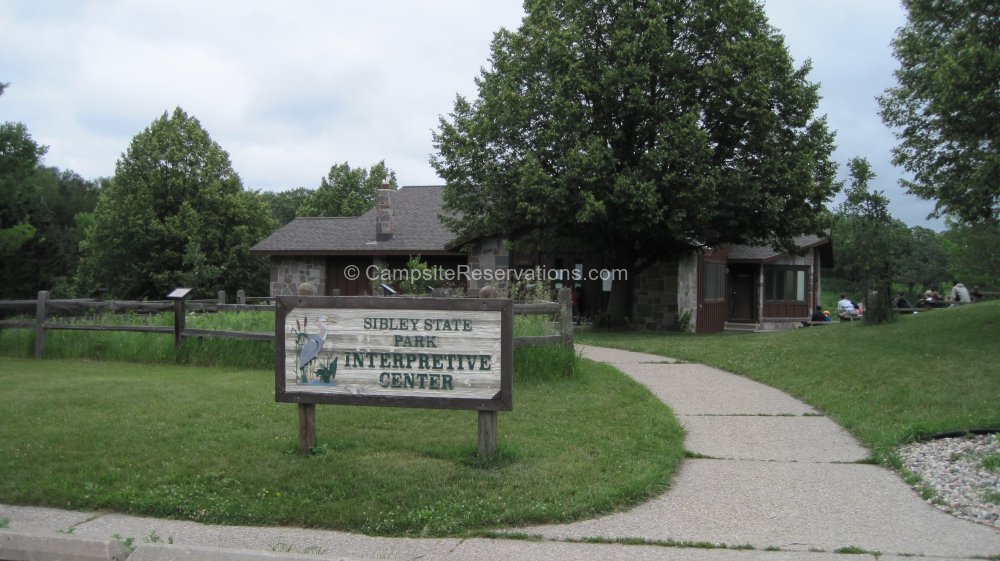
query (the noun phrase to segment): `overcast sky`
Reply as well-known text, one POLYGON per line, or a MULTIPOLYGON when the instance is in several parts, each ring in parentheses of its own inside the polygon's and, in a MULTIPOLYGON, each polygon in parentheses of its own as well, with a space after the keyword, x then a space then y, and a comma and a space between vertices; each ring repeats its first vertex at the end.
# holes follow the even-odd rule
MULTIPOLYGON (((499 28, 517 29, 524 14, 519 0, 324 1, 98 0, 3 0, 0 4, 0 82, 11 83, 0 101, 0 121, 22 121, 36 141, 50 147, 44 164, 73 170, 88 179, 113 175, 116 162, 134 137, 165 112, 179 106, 195 117, 228 154, 247 188, 270 190, 317 186, 332 165, 348 161, 352 167, 367 167, 383 158, 403 185, 442 184, 428 163, 438 118, 451 110, 456 93, 475 98, 474 78, 488 62, 490 40, 499 28)), ((934 205, 904 193, 896 182, 901 172, 890 164, 890 150, 896 140, 878 118, 875 97, 893 82, 894 61, 889 42, 906 17, 897 0, 766 0, 765 8, 771 22, 783 35, 796 62, 813 59, 812 81, 821 82, 822 111, 837 134, 835 158, 844 177, 848 157, 867 156, 878 175, 873 185, 891 197, 891 214, 911 225, 943 226, 924 219, 934 205)))

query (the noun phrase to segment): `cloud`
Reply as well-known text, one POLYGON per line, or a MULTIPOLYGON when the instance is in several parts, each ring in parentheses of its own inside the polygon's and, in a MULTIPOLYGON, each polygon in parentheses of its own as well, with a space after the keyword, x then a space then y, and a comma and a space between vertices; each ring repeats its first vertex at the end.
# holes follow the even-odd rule
POLYGON ((789 0, 766 0, 765 5, 770 21, 786 39, 786 44, 798 64, 810 58, 813 66, 810 79, 821 84, 820 112, 827 114, 830 127, 835 131, 837 148, 832 158, 841 165, 839 177, 846 182, 848 178, 846 162, 854 156, 867 157, 877 176, 869 186, 884 192, 890 199, 890 213, 909 224, 944 229, 942 220, 927 221, 925 217, 933 210, 933 203, 907 194, 898 182, 905 172, 891 164, 891 150, 897 143, 892 131, 882 123, 876 98, 894 83, 893 73, 897 66, 889 45, 898 28, 906 22, 904 9, 896 2, 875 2, 868 0, 843 0, 836 2, 789 0))
MULTIPOLYGON (((441 184, 428 163, 439 116, 450 112, 456 94, 476 97, 474 80, 489 62, 490 42, 501 26, 516 30, 524 13, 519 0, 485 1, 454 0, 338 2, 315 0, 225 2, 220 0, 92 0, 86 1, 8 0, 0 12, 0 79, 13 85, 0 100, 0 119, 23 121, 38 141, 51 146, 45 163, 74 170, 86 177, 109 176, 132 138, 162 114, 178 106, 199 119, 214 140, 227 150, 246 186, 272 190, 317 185, 332 165, 346 161, 365 167, 384 159, 403 184, 441 184)), ((814 62, 812 80, 822 82, 823 111, 838 134, 837 162, 856 155, 869 157, 879 178, 875 182, 891 196, 893 214, 911 223, 922 223, 930 204, 905 195, 895 184, 900 172, 891 166, 889 151, 896 141, 878 118, 874 97, 890 84, 895 63, 887 43, 904 20, 901 8, 893 2, 767 0, 765 9, 799 63, 809 56, 814 62)))

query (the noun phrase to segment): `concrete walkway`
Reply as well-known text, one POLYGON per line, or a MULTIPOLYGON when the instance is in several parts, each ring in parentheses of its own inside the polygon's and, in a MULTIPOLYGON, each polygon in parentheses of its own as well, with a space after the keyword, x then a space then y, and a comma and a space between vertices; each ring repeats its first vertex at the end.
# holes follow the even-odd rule
POLYGON ((859 549, 886 554, 963 558, 1000 555, 1000 531, 954 517, 922 501, 894 472, 878 466, 857 463, 869 454, 847 432, 807 405, 765 385, 706 366, 694 364, 665 364, 663 357, 599 348, 584 348, 585 357, 612 364, 645 385, 675 411, 687 431, 685 446, 689 452, 708 457, 684 462, 669 492, 631 511, 572 524, 526 528, 521 531, 558 540, 600 537, 613 538, 627 537, 655 541, 708 542, 796 551, 859 549))
MULTIPOLYGON (((287 551, 310 554, 308 559, 383 559, 543 561, 548 560, 845 561, 841 552, 863 551, 859 558, 904 559, 964 559, 1000 556, 1000 530, 957 519, 925 503, 895 473, 878 466, 857 463, 868 454, 848 433, 810 407, 770 387, 702 365, 679 364, 659 356, 583 346, 585 357, 612 364, 648 387, 674 410, 687 430, 686 449, 700 457, 685 461, 668 492, 630 511, 576 523, 512 529, 515 533, 542 536, 542 540, 504 539, 418 539, 374 538, 338 532, 285 528, 229 527, 110 514, 73 512, 43 508, 0 505, 0 518, 9 518, 9 530, 106 540, 115 535, 134 538, 139 548, 130 558, 139 560, 200 559, 247 559, 238 552, 204 548, 224 548, 253 551, 263 560, 262 551, 287 551), (715 549, 689 547, 692 543, 715 544, 715 549), (647 545, 622 545, 622 541, 647 545)), ((270 554, 267 559, 292 558, 270 554)))

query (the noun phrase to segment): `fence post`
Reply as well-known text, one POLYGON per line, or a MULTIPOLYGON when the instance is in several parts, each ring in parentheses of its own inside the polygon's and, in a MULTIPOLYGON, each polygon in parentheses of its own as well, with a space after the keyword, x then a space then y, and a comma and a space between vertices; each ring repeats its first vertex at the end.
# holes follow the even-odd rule
POLYGON ((315 422, 316 406, 314 403, 300 403, 298 407, 299 425, 299 436, 298 453, 301 455, 308 455, 316 446, 316 420, 315 422))
MULTIPOLYGON (((307 455, 316 447, 316 424, 315 419, 316 407, 315 403, 298 403, 299 432, 298 454, 303 455, 307 455)), ((302 283, 297 290, 299 296, 315 296, 315 287, 310 283, 302 283)), ((276 339, 275 343, 278 348, 283 344, 280 339, 276 339)))
POLYGON ((246 298, 245 291, 241 289, 237 291, 237 302, 235 302, 239 305, 245 305, 246 303, 246 298))
POLYGON ((572 295, 572 289, 563 287, 559 290, 558 299, 560 310, 559 328, 562 346, 563 345, 572 349, 574 345, 572 295))
POLYGON ((175 334, 175 347, 180 347, 183 338, 182 335, 185 325, 184 298, 178 298, 174 300, 174 306, 175 320, 174 324, 175 334))
POLYGON ((478 410, 478 428, 477 453, 480 458, 489 458, 493 456, 496 451, 498 443, 498 411, 478 410))
POLYGON ((217 304, 221 305, 225 305, 226 303, 226 293, 224 290, 220 290, 219 292, 218 290, 218 297, 217 304))
POLYGON ((38 292, 37 296, 36 311, 35 358, 42 358, 44 352, 44 348, 46 340, 46 333, 45 325, 47 318, 47 302, 50 292, 42 290, 38 292))

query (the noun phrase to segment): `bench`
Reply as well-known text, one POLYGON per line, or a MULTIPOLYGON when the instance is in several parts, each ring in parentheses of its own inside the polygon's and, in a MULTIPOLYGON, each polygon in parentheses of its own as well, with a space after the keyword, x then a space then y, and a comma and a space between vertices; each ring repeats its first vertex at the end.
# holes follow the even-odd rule
POLYGON ((931 305, 928 305, 916 307, 894 307, 893 310, 901 314, 910 314, 929 311, 931 310, 938 309, 949 308, 955 306, 963 306, 973 304, 973 302, 953 302, 944 301, 940 302, 936 302, 931 305))

